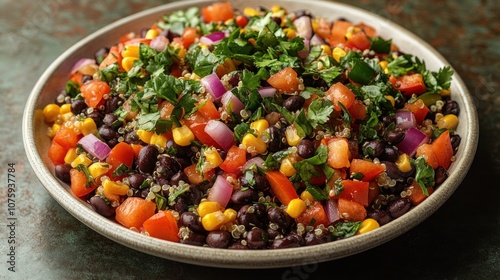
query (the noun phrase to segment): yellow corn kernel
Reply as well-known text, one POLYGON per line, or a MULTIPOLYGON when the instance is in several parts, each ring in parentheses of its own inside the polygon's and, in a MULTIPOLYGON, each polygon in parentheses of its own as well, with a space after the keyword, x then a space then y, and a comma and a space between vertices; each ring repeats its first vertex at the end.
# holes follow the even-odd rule
POLYGON ((64 158, 64 162, 68 164, 71 164, 78 156, 78 155, 75 148, 70 148, 67 152, 64 158))
POLYGON ((109 179, 106 179, 102 184, 103 187, 106 192, 117 195, 126 195, 128 192, 130 188, 129 186, 121 182, 116 182, 109 179))
POLYGON ((48 130, 48 134, 47 132, 48 137, 53 138, 57 132, 60 128, 60 125, 56 123, 54 123, 48 130))
POLYGON ((395 163, 400 171, 403 172, 407 172, 411 170, 412 169, 411 165, 410 158, 406 153, 402 153, 398 158, 395 163))
MULTIPOLYGON (((236 70, 236 66, 233 60, 231 59, 225 59, 223 63, 217 66, 216 71, 216 72, 219 77, 221 77, 236 70)), ((200 78, 199 76, 195 74, 194 73, 192 74, 196 77, 197 76, 197 80, 201 79, 200 78)))
POLYGON ((206 160, 212 164, 214 168, 217 167, 221 164, 222 164, 223 160, 222 158, 218 152, 215 148, 210 148, 204 151, 204 153, 206 160))
POLYGON ((332 52, 332 55, 334 59, 338 62, 340 62, 340 58, 344 57, 346 54, 346 53, 342 48, 336 47, 335 47, 332 52))
POLYGON ((297 130, 296 130, 295 126, 291 125, 292 126, 288 126, 285 131, 285 137, 287 141, 288 145, 292 146, 296 146, 301 140, 302 139, 298 134, 297 130))
POLYGON ((133 65, 136 60, 138 60, 138 58, 136 57, 124 57, 122 60, 122 66, 125 71, 128 72, 133 68, 133 65))
POLYGON ((314 18, 314 20, 313 18, 311 22, 312 28, 314 33, 317 33, 319 26, 319 20, 318 18, 314 18))
POLYGON ((63 115, 64 114, 73 112, 71 110, 71 104, 64 104, 60 106, 59 114, 63 115))
POLYGON ((64 122, 66 122, 70 120, 74 115, 72 112, 66 112, 68 113, 61 114, 61 120, 64 122))
POLYGON ((296 31, 290 28, 286 28, 284 29, 283 30, 283 31, 288 38, 291 39, 295 38, 296 36, 296 31))
POLYGON ((221 205, 217 202, 213 201, 202 201, 198 206, 197 211, 199 216, 202 217, 203 217, 210 213, 217 211, 221 211, 222 209, 221 205))
POLYGON ((47 123, 52 123, 56 121, 58 116, 60 113, 60 107, 56 104, 49 104, 44 107, 43 112, 44 121, 47 123))
POLYGON ((292 199, 287 206, 286 211, 290 217, 295 218, 299 217, 306 209, 306 204, 303 200, 299 198, 294 198, 296 199, 292 199))
POLYGON ((287 158, 283 159, 280 165, 280 172, 284 174, 285 176, 290 177, 296 174, 296 170, 293 166, 293 163, 296 162, 294 158, 290 157, 285 157, 287 158))
POLYGON ((388 63, 388 61, 384 60, 382 61, 381 61, 378 63, 379 65, 382 69, 383 70, 387 69, 388 63))
POLYGON ((210 231, 219 229, 223 225, 228 221, 227 218, 221 210, 219 210, 214 212, 206 214, 206 215, 202 217, 202 224, 205 230, 210 231))
POLYGON ((312 195, 311 193, 306 190, 305 190, 301 193, 300 198, 305 201, 307 200, 311 202, 315 201, 315 199, 312 195))
POLYGON ((243 14, 246 16, 250 17, 259 15, 259 11, 256 10, 252 8, 248 8, 248 7, 244 9, 243 14))
POLYGON ((188 126, 184 125, 180 126, 182 127, 177 127, 172 130, 173 138, 174 142, 179 145, 182 146, 187 146, 191 144, 191 143, 195 138, 194 134, 193 133, 188 126))
POLYGON ((231 208, 228 208, 223 212, 225 217, 227 218, 227 222, 231 223, 235 221, 237 217, 237 211, 231 208))
POLYGON ((146 34, 145 37, 145 39, 153 39, 157 37, 158 35, 159 37, 160 32, 156 29, 149 29, 146 34))
POLYGON ((265 129, 269 128, 269 124, 267 120, 265 119, 260 119, 256 121, 255 121, 250 124, 250 128, 255 130, 256 134, 260 136, 265 129))
POLYGON ((270 10, 273 14, 274 13, 280 11, 282 9, 281 6, 275 4, 275 5, 272 6, 270 10))
POLYGON ((395 104, 395 100, 393 96, 389 95, 385 95, 385 97, 384 95, 385 99, 389 100, 394 108, 395 104))
POLYGON ((325 44, 323 44, 322 43, 321 48, 323 52, 324 53, 329 56, 333 55, 332 54, 332 51, 330 46, 325 44))
POLYGON ((177 59, 176 62, 182 62, 185 57, 187 52, 183 45, 174 41, 174 42, 171 43, 171 45, 174 49, 175 53, 175 55, 174 59, 177 59))
POLYGON ((110 167, 111 166, 107 163, 103 162, 95 162, 88 167, 89 172, 92 176, 93 178, 97 178, 105 174, 109 171, 110 167))
POLYGON ((445 128, 446 129, 453 129, 453 130, 457 128, 459 121, 458 117, 456 115, 452 114, 447 114, 437 121, 437 127, 441 129, 445 128))
POLYGON ((149 144, 153 134, 155 133, 151 131, 147 131, 145 130, 140 129, 136 131, 136 133, 140 140, 144 142, 149 144))
POLYGON ((450 96, 451 92, 449 89, 443 89, 439 91, 439 94, 442 96, 450 96))
POLYGON ((81 164, 87 167, 91 164, 92 164, 92 160, 88 158, 85 154, 80 154, 71 162, 71 166, 74 168, 81 164))
POLYGON ((81 122, 80 129, 83 135, 93 134, 94 133, 97 131, 97 127, 95 121, 91 118, 86 118, 81 122))
POLYGON ((124 58, 128 57, 139 58, 139 46, 137 45, 128 45, 126 46, 125 46, 121 53, 122 57, 124 58))
POLYGON ((362 30, 358 27, 349 27, 345 35, 345 38, 348 39, 353 35, 358 32, 362 30))
POLYGON ((166 147, 167 140, 168 140, 164 134, 161 134, 153 133, 150 138, 149 144, 158 146, 159 147, 165 149, 166 147))
POLYGON ((366 233, 380 227, 379 223, 374 219, 370 218, 366 218, 368 219, 363 220, 360 227, 356 233, 357 235, 360 234, 366 233))
POLYGON ((266 144, 261 138, 257 138, 257 137, 250 133, 247 133, 243 138, 241 143, 246 148, 248 152, 254 154, 254 153, 261 154, 265 153, 267 149, 267 145, 266 144))

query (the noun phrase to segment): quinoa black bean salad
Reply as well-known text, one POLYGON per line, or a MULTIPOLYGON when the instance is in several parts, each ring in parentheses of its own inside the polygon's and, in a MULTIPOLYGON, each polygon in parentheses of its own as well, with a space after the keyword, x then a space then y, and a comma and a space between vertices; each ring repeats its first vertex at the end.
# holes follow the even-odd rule
POLYGON ((364 23, 341 18, 331 19, 317 17, 306 10, 290 11, 280 6, 235 9, 229 2, 217 2, 164 15, 147 28, 124 34, 116 44, 97 50, 94 56, 78 60, 69 74, 67 83, 55 101, 42 110, 51 140, 48 156, 55 166, 55 176, 70 185, 73 194, 89 203, 99 213, 132 230, 157 238, 191 245, 235 249, 275 249, 314 245, 346 238, 374 230, 398 218, 423 201, 446 180, 461 138, 456 132, 460 109, 450 89, 453 72, 448 65, 434 72, 426 68, 425 62, 414 55, 402 52, 390 39, 380 37, 374 28, 364 23))

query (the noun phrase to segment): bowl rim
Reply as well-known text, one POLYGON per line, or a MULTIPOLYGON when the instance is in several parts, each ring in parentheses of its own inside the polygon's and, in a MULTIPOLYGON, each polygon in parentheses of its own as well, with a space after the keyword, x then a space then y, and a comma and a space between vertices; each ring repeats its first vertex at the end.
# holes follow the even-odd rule
MULTIPOLYGON (((478 118, 471 95, 456 71, 452 83, 461 93, 464 105, 461 105, 461 114, 465 114, 467 122, 459 125, 468 127, 467 134, 462 136, 459 159, 453 163, 449 178, 430 196, 421 204, 415 207, 401 219, 396 219, 376 230, 360 235, 324 244, 295 248, 275 250, 234 250, 199 247, 166 241, 139 234, 99 215, 81 200, 72 195, 52 173, 39 154, 36 131, 36 119, 40 111, 37 107, 39 97, 53 74, 68 58, 81 48, 99 36, 107 33, 131 21, 158 14, 170 12, 192 6, 203 6, 215 1, 194 0, 174 2, 151 8, 120 19, 90 34, 69 48, 53 61, 40 77, 28 97, 23 115, 22 129, 24 146, 28 160, 38 179, 56 201, 67 211, 81 222, 100 234, 116 242, 139 251, 171 260, 205 266, 233 268, 268 268, 310 264, 342 258, 373 248, 391 240, 413 228, 434 213, 453 193, 464 179, 476 152, 479 134, 478 118)), ((318 8, 333 9, 346 9, 375 21, 385 28, 391 28, 430 52, 430 56, 446 65, 452 66, 437 50, 408 30, 374 13, 347 4, 323 1, 306 1, 318 8)), ((307 2, 303 0, 277 0, 271 2, 284 5, 291 3, 299 4, 307 2)), ((255 2, 264 2, 266 1, 244 1, 244 6, 251 6, 255 2)))

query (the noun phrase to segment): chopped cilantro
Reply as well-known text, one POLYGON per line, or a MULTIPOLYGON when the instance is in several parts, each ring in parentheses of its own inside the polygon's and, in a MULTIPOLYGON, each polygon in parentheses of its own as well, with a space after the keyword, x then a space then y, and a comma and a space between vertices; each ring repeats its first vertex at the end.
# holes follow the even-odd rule
POLYGON ((353 236, 361 226, 361 222, 354 222, 345 221, 337 223, 334 226, 334 230, 332 233, 333 236, 339 238, 347 238, 353 236))
POLYGON ((422 188, 422 192, 426 195, 429 195, 426 187, 430 187, 434 186, 435 180, 435 172, 433 168, 427 164, 424 157, 422 156, 421 156, 414 160, 413 161, 416 169, 415 180, 420 186, 422 188))

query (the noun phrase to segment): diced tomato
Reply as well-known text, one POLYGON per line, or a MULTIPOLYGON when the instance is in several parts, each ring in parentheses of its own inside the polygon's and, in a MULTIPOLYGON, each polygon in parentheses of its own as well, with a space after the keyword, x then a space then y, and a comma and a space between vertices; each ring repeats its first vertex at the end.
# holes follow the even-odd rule
POLYGON ((138 229, 142 226, 144 222, 154 215, 156 210, 156 205, 154 202, 138 197, 128 197, 116 208, 116 212, 115 218, 118 222, 127 228, 131 228, 134 227, 138 229))
POLYGON ((233 145, 228 151, 226 157, 223 162, 219 167, 226 172, 231 173, 239 174, 242 172, 241 168, 246 162, 246 150, 238 147, 238 146, 233 145))
POLYGON ((104 95, 109 93, 111 90, 109 86, 106 82, 98 80, 91 80, 83 85, 80 89, 81 93, 84 98, 87 105, 93 108, 98 107, 104 99, 103 100, 104 95))
POLYGON ((419 99, 418 98, 415 102, 411 103, 406 103, 403 109, 411 111, 414 115, 416 120, 419 125, 423 122, 426 116, 429 111, 429 108, 424 104, 423 100, 419 99))
POLYGON ((300 81, 299 81, 297 73, 294 69, 290 67, 286 67, 269 77, 267 81, 272 87, 276 88, 279 92, 283 93, 284 92, 291 93, 295 92, 299 90, 300 81))
POLYGON ((344 187, 342 193, 337 197, 355 201, 365 206, 369 205, 368 197, 369 191, 369 182, 358 181, 348 180, 341 180, 344 187))
POLYGON ((162 101, 159 105, 160 117, 161 119, 165 119, 169 120, 172 113, 175 107, 171 102, 167 101, 162 101))
POLYGON ((134 155, 136 159, 137 158, 140 152, 140 151, 144 146, 140 144, 130 144, 130 145, 134 151, 134 155))
POLYGON ((328 141, 328 156, 327 161, 330 166, 335 169, 339 169, 346 168, 350 167, 350 153, 348 141, 344 138, 339 137, 335 137, 328 141))
POLYGON ((174 77, 178 78, 182 75, 182 71, 179 65, 178 64, 174 64, 170 67, 169 71, 170 69, 170 75, 174 76, 174 77))
POLYGON ((211 137, 205 131, 206 123, 194 123, 188 126, 192 132, 199 141, 207 146, 214 146, 215 148, 222 149, 222 147, 211 137))
POLYGON ((195 27, 186 27, 183 32, 182 36, 183 42, 184 47, 187 49, 195 42, 195 40, 201 36, 199 30, 195 27))
POLYGON ((68 149, 60 145, 55 141, 52 141, 48 151, 48 156, 51 161, 54 165, 57 165, 65 163, 64 159, 67 153, 68 149))
POLYGON ((332 33, 332 26, 330 22, 327 19, 323 18, 319 18, 317 21, 317 28, 315 31, 315 33, 319 36, 324 39, 328 39, 331 37, 332 33))
POLYGON ((83 171, 80 171, 76 169, 71 169, 70 172, 71 188, 72 192, 75 196, 80 197, 84 196, 88 194, 98 187, 96 186, 98 185, 88 182, 88 181, 87 177, 83 171))
POLYGON ((298 198, 298 195, 293 185, 287 177, 282 173, 278 171, 270 171, 264 174, 271 186, 271 191, 278 199, 282 204, 287 205, 293 199, 298 198))
POLYGON ((329 40, 329 42, 330 46, 335 47, 340 44, 344 44, 345 45, 347 41, 346 40, 345 36, 349 28, 353 26, 352 22, 341 20, 335 20, 331 29, 331 34, 329 40))
POLYGON ((364 206, 358 202, 342 198, 338 198, 338 209, 340 217, 345 220, 352 221, 362 221, 366 218, 367 214, 367 212, 364 206))
POLYGON ((198 112, 200 112, 207 120, 218 119, 220 118, 220 113, 217 109, 211 98, 207 98, 207 99, 203 101, 201 101, 205 103, 200 107, 198 108, 198 112))
POLYGON ((420 145, 417 149, 416 153, 416 157, 418 157, 423 156, 427 164, 433 168, 434 169, 438 167, 439 163, 434 152, 433 146, 430 144, 425 143, 425 144, 420 145))
POLYGON ((180 239, 178 233, 179 228, 176 220, 171 211, 165 210, 167 211, 159 211, 144 222, 143 225, 144 229, 150 236, 170 241, 174 242, 178 242, 180 239))
POLYGON ((236 24, 240 27, 245 27, 248 23, 249 22, 248 18, 242 15, 237 15, 239 16, 236 16, 235 20, 236 24))
POLYGON ((360 180, 367 182, 371 181, 376 178, 379 174, 386 170, 385 169, 381 164, 377 164, 371 161, 360 159, 353 159, 351 162, 350 168, 351 176, 356 173, 360 173, 363 174, 363 178, 360 180))
POLYGON ((447 170, 450 166, 452 161, 451 160, 454 153, 453 148, 451 142, 450 135, 448 130, 446 130, 437 138, 432 142, 432 149, 438 165, 443 167, 447 170))
POLYGON ((60 127, 60 128, 56 133, 56 134, 53 139, 54 143, 55 142, 66 149, 75 148, 80 138, 80 134, 74 131, 76 130, 73 129, 64 125, 60 127))
MULTIPOLYGON (((406 193, 411 193, 406 197, 411 201, 412 205, 416 206, 417 205, 424 201, 424 200, 429 196, 424 194, 421 186, 415 181, 413 181, 413 183, 405 189, 406 193)), ((427 191, 429 195, 435 190, 431 187, 426 187, 427 191)))
POLYGON ((206 23, 213 22, 222 22, 233 18, 234 16, 234 11, 232 6, 230 2, 217 2, 202 8, 202 14, 203 18, 206 23))
POLYGON ((110 65, 116 63, 118 63, 118 65, 121 65, 121 58, 122 60, 121 54, 117 45, 111 47, 109 52, 108 54, 99 65, 99 69, 101 69, 101 70, 110 65))
POLYGON ((371 44, 371 41, 363 31, 358 31, 350 36, 346 42, 346 46, 352 49, 357 49, 362 51, 370 48, 371 44))
POLYGON ((353 118, 359 120, 363 120, 366 118, 367 114, 367 107, 363 102, 363 101, 356 99, 352 105, 348 110, 348 111, 353 118))
POLYGON ((375 181, 371 181, 369 184, 368 202, 370 204, 379 196, 380 192, 380 188, 376 182, 375 181))
POLYGON ((414 74, 409 74, 398 77, 391 76, 389 80, 392 84, 394 89, 399 90, 405 95, 408 96, 415 94, 419 95, 425 93, 427 90, 422 76, 419 72, 414 74))
POLYGON ((135 157, 135 152, 131 145, 125 142, 120 142, 112 148, 109 154, 105 161, 112 166, 111 167, 108 172, 108 177, 113 178, 112 173, 122 164, 126 165, 129 168, 131 168, 135 157))
POLYGON ((119 42, 122 44, 135 38, 136 38, 136 36, 135 32, 129 32, 123 35, 119 38, 119 42))
POLYGON ((329 99, 333 104, 336 111, 340 112, 343 109, 337 104, 341 102, 343 106, 347 109, 349 109, 354 103, 356 99, 356 97, 354 93, 348 88, 343 84, 340 82, 336 82, 338 83, 333 84, 328 90, 325 95, 325 98, 329 99))
POLYGON ((72 74, 71 73, 70 80, 76 83, 80 86, 82 85, 82 81, 83 75, 81 72, 76 72, 72 74))
POLYGON ((152 39, 140 38, 133 38, 129 40, 124 42, 123 43, 124 46, 138 46, 142 43, 149 45, 152 39))
POLYGON ((375 28, 371 26, 364 23, 359 23, 355 25, 357 26, 355 27, 361 28, 368 37, 372 38, 377 36, 377 32, 375 28))
POLYGON ((210 179, 215 173, 215 169, 213 169, 203 174, 199 173, 196 168, 196 164, 192 164, 183 170, 187 177, 188 177, 188 181, 192 184, 199 184, 203 182, 203 181, 210 180, 210 179))
POLYGON ((306 208, 306 209, 300 216, 296 218, 296 223, 301 223, 305 226, 309 226, 310 225, 314 227, 319 226, 317 225, 323 224, 325 227, 329 225, 329 221, 323 206, 320 202, 316 201, 315 201, 310 205, 306 208))

